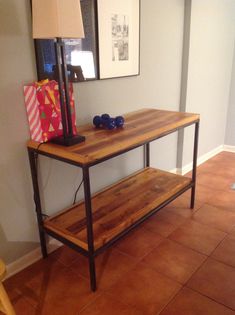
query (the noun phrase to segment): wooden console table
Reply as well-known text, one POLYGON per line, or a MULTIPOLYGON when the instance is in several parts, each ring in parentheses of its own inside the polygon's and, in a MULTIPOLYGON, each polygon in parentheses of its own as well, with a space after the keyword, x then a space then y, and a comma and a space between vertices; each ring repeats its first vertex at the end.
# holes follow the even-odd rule
POLYGON ((193 114, 152 109, 145 109, 125 115, 125 124, 123 128, 112 130, 97 129, 90 125, 79 128, 79 133, 86 137, 86 142, 70 147, 65 147, 50 143, 40 144, 31 140, 27 144, 33 184, 41 247, 43 257, 47 257, 47 252, 45 236, 46 233, 84 255, 88 258, 89 263, 91 290, 96 291, 95 257, 142 222, 187 190, 191 188, 191 208, 194 207, 196 175, 196 166, 198 142, 199 120, 199 115, 193 114), (78 203, 49 218, 45 218, 41 205, 38 181, 36 159, 39 154, 82 168, 84 191, 84 201, 78 203), (192 178, 177 175, 150 167, 150 142, 193 124, 195 125, 192 178), (144 145, 145 151, 144 168, 134 174, 91 196, 89 169, 95 165, 136 148, 144 145))

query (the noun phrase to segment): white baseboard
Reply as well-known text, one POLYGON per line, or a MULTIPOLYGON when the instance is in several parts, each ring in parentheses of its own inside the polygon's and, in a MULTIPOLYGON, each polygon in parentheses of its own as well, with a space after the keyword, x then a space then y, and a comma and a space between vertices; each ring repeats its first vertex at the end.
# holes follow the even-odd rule
MULTIPOLYGON (((199 157, 198 156, 197 162, 197 166, 201 165, 202 164, 219 153, 223 151, 224 151, 224 146, 222 145, 218 147, 199 157)), ((177 172, 177 174, 179 174, 183 175, 191 171, 193 166, 193 164, 192 162, 184 166, 183 167, 182 169, 178 169, 177 172)))
POLYGON ((178 170, 179 169, 175 168, 169 171, 171 172, 169 173, 178 174, 178 170))
MULTIPOLYGON (((40 246, 37 248, 25 255, 15 261, 11 263, 6 266, 7 270, 7 274, 6 278, 8 278, 19 272, 37 261, 42 258, 41 250, 40 246)), ((62 243, 54 239, 51 239, 47 245, 48 254, 52 252, 61 246, 62 246, 62 243)))
POLYGON ((235 146, 225 145, 223 147, 223 151, 235 153, 235 146))
MULTIPOLYGON (((22 270, 28 266, 39 260, 42 256, 40 247, 38 247, 38 248, 18 259, 12 263, 10 263, 7 267, 7 277, 9 277, 13 275, 22 270)), ((223 151, 234 152, 235 154, 235 147, 233 146, 222 145, 218 147, 203 155, 199 157, 197 161, 197 165, 200 165, 205 162, 209 159, 213 157, 217 154, 223 151)), ((184 175, 192 170, 192 163, 189 163, 189 164, 185 166, 181 169, 177 169, 177 168, 171 170, 172 173, 184 175)), ((48 253, 52 252, 58 248, 63 244, 54 239, 51 239, 47 245, 48 253)))

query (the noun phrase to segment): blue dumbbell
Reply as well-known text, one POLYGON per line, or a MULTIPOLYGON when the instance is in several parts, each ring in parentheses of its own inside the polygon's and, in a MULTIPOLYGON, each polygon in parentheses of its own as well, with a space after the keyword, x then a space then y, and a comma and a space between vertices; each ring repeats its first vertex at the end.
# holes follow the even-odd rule
POLYGON ((106 113, 101 115, 101 119, 104 121, 106 121, 110 119, 110 115, 106 113))
POLYGON ((102 118, 98 115, 96 115, 95 117, 94 115, 93 121, 93 125, 94 123, 95 127, 99 128, 102 127, 103 122, 102 118))
POLYGON ((110 130, 114 129, 116 127, 116 123, 114 118, 109 118, 106 122, 106 127, 110 130))
POLYGON ((93 120, 93 124, 98 128, 102 127, 105 128, 110 129, 110 130, 115 128, 116 127, 118 128, 123 127, 124 123, 124 119, 122 116, 118 116, 115 118, 111 118, 109 114, 105 113, 100 116, 98 115, 94 116, 93 120))
POLYGON ((93 124, 98 128, 102 127, 106 127, 107 123, 108 124, 110 117, 108 114, 104 114, 100 116, 98 115, 94 116, 93 120, 93 124))
POLYGON ((117 128, 122 127, 123 127, 124 123, 124 118, 121 116, 117 116, 115 119, 115 123, 117 128))
POLYGON ((102 123, 102 124, 104 128, 107 128, 110 129, 108 128, 110 121, 111 118, 110 115, 106 113, 101 115, 102 123))

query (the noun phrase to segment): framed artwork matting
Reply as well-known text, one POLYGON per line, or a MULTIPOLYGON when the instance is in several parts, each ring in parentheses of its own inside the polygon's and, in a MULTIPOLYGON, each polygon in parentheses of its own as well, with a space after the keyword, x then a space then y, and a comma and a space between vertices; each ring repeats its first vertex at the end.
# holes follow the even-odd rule
POLYGON ((139 0, 97 0, 98 20, 99 53, 99 61, 100 79, 127 76, 139 74, 139 54, 140 20, 140 5, 139 0))

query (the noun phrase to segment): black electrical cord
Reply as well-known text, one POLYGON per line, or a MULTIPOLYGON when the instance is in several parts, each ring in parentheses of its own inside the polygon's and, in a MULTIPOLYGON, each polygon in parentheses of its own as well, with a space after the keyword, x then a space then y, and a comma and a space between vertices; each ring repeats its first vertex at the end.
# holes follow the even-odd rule
MULTIPOLYGON (((82 179, 78 187, 75 192, 73 204, 73 206, 76 202, 77 195, 81 187, 81 184, 82 186, 84 180, 82 179)), ((37 151, 35 155, 35 159, 36 169, 38 173, 38 152, 37 151)), ((36 151, 37 150, 38 151, 41 146, 42 145, 45 143, 40 143, 37 147, 36 151)), ((42 213, 42 216, 48 218, 46 217, 50 217, 47 215, 42 213)))
POLYGON ((82 179, 75 193, 73 204, 73 206, 76 202, 77 194, 80 189, 82 184, 83 184, 84 179, 82 179))
POLYGON ((39 142, 39 146, 38 144, 36 151, 37 150, 36 154, 35 152, 35 159, 36 167, 37 173, 38 171, 38 151, 41 146, 42 144, 43 146, 44 142, 40 143, 39 142))

